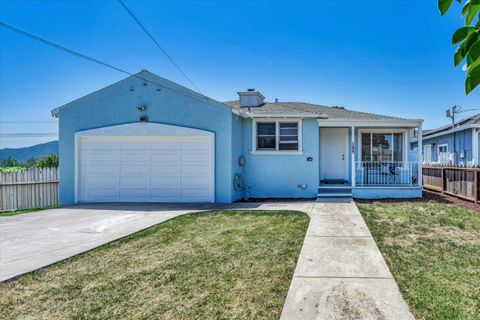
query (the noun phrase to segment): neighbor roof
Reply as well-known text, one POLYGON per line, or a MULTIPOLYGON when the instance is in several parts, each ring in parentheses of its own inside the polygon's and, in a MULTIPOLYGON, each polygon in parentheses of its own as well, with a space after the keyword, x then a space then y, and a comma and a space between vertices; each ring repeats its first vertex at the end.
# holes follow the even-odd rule
POLYGON ((480 114, 477 114, 470 117, 461 120, 453 124, 442 126, 435 129, 429 130, 426 134, 425 132, 423 133, 424 137, 427 137, 435 134, 436 135, 440 134, 447 133, 452 130, 459 128, 459 127, 466 128, 477 125, 480 125, 480 114))
POLYGON ((261 107, 241 108, 238 100, 234 101, 226 101, 224 103, 239 111, 245 111, 250 113, 252 117, 259 116, 259 117, 266 116, 287 116, 310 117, 343 120, 410 120, 407 119, 382 115, 349 110, 342 107, 331 107, 307 103, 301 102, 265 102, 261 107))

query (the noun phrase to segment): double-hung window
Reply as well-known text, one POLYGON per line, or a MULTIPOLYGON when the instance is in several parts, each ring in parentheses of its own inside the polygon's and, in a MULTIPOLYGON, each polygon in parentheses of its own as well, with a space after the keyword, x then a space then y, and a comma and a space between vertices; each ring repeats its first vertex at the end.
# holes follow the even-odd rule
POLYGON ((449 162, 448 144, 441 144, 439 145, 438 146, 438 162, 441 164, 448 164, 449 162))
POLYGON ((256 144, 255 149, 257 151, 300 151, 300 141, 299 137, 301 133, 300 130, 300 121, 259 121, 254 123, 256 127, 255 133, 256 135, 255 140, 256 144))
POLYGON ((397 161, 403 161, 404 152, 403 141, 403 133, 386 133, 373 132, 369 133, 362 133, 361 138, 361 157, 362 161, 384 162, 397 161))
POLYGON ((257 150, 276 150, 277 141, 276 132, 276 122, 265 122, 263 123, 257 123, 257 150))

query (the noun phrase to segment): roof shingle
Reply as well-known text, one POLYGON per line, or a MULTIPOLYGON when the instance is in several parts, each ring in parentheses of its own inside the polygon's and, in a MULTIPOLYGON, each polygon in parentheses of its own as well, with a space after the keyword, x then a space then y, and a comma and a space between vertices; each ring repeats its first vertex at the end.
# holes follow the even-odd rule
POLYGON ((408 120, 408 119, 355 111, 337 107, 331 107, 307 103, 301 102, 267 102, 261 106, 248 109, 249 108, 241 108, 238 100, 233 101, 226 101, 225 104, 237 110, 242 110, 249 111, 254 116, 273 116, 278 115, 279 117, 284 116, 316 117, 321 118, 344 120, 408 120))

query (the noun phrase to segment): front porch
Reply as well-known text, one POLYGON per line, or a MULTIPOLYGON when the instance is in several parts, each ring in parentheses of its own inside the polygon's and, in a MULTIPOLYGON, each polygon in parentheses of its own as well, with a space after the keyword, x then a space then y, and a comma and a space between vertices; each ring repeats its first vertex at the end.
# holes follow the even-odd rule
MULTIPOLYGON (((351 196, 361 198, 389 198, 420 197, 422 184, 421 165, 421 147, 415 149, 410 149, 410 129, 417 129, 421 133, 421 121, 403 121, 377 122, 373 121, 358 123, 344 123, 319 119, 320 152, 319 163, 319 197, 344 196, 351 196)), ((419 141, 419 146, 421 146, 421 135, 419 141)))

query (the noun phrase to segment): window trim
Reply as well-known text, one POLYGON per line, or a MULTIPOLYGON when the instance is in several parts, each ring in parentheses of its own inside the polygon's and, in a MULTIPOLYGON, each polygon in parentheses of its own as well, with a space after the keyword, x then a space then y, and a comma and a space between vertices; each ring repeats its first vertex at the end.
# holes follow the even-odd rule
POLYGON ((303 133, 302 128, 302 118, 269 118, 263 119, 252 119, 252 149, 250 152, 251 154, 258 155, 264 154, 265 155, 296 155, 303 154, 303 150, 302 137, 303 133), (257 149, 257 123, 275 123, 276 143, 275 150, 263 149, 257 149), (297 123, 298 145, 298 150, 279 150, 280 138, 280 123, 297 123))
MULTIPOLYGON (((391 129, 387 128, 383 129, 380 128, 376 129, 358 129, 358 139, 357 157, 358 161, 362 161, 362 134, 367 133, 374 134, 372 133, 389 134, 402 133, 402 150, 403 148, 402 161, 399 162, 408 162, 408 152, 407 129, 391 129)), ((394 152, 393 145, 392 148, 392 162, 398 162, 393 160, 393 156, 394 152)), ((372 143, 371 147, 370 154, 372 151, 372 143)), ((372 135, 370 135, 370 139, 372 139, 372 135)), ((372 153, 370 157, 372 159, 372 153)))
POLYGON ((437 145, 437 163, 440 163, 441 165, 440 156, 440 148, 442 147, 446 147, 446 152, 445 152, 448 158, 449 154, 449 150, 448 143, 444 143, 442 144, 437 145))

